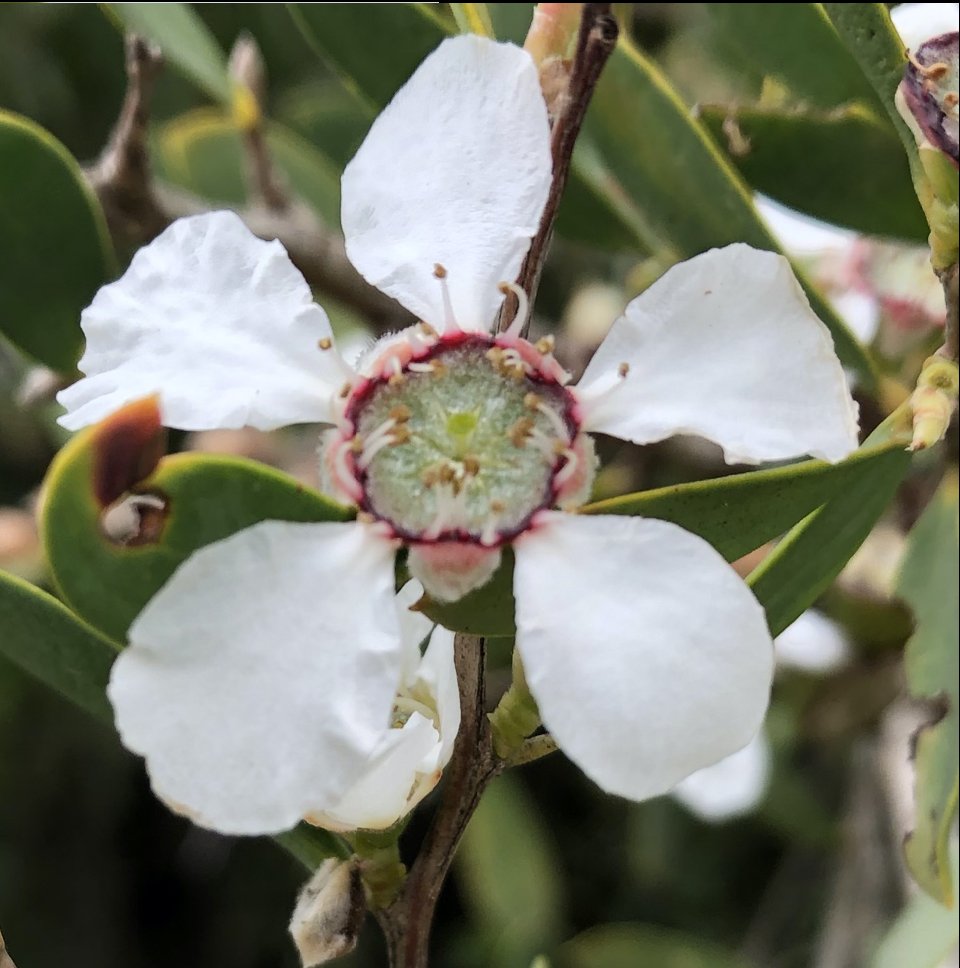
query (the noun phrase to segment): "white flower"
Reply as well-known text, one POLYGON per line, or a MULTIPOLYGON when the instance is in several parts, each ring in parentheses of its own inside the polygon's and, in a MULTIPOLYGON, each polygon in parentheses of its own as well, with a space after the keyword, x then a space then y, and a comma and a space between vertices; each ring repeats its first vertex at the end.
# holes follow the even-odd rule
POLYGON ((393 591, 396 552, 408 548, 407 566, 434 598, 453 600, 490 578, 506 545, 513 546, 518 650, 544 722, 567 754, 606 790, 636 799, 650 798, 749 742, 763 720, 774 657, 762 607, 725 561, 701 539, 668 522, 563 513, 586 499, 595 465, 589 431, 644 443, 691 431, 721 444, 729 461, 781 460, 810 453, 835 462, 857 446, 856 414, 827 330, 813 314, 785 259, 741 245, 710 251, 674 268, 630 305, 603 342, 577 387, 571 389, 547 339, 532 345, 512 331, 495 337, 489 331, 541 218, 552 176, 548 124, 535 67, 525 51, 466 35, 441 44, 380 115, 343 178, 342 220, 350 259, 367 278, 425 321, 380 343, 354 371, 332 348, 328 321, 278 243, 257 241, 229 212, 181 220, 136 255, 123 278, 101 290, 82 319, 88 340, 82 380, 62 394, 68 428, 94 422, 129 400, 158 392, 165 424, 188 429, 327 421, 323 474, 336 494, 362 511, 351 523, 261 523, 198 552, 179 568, 129 630, 130 646, 115 664, 110 691, 124 743, 146 756, 155 790, 208 825, 231 833, 281 831, 305 816, 330 815, 363 777, 377 752, 401 681, 404 651, 393 591))

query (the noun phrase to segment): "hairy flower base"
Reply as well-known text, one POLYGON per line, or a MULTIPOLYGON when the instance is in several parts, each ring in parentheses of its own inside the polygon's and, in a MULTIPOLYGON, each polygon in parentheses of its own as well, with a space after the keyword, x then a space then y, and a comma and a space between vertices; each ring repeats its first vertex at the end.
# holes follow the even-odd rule
POLYGON ((496 548, 525 530, 538 510, 561 506, 588 493, 593 474, 592 450, 580 429, 580 406, 566 386, 570 376, 552 358, 552 340, 544 339, 535 344, 513 335, 492 336, 455 330, 442 336, 423 324, 394 337, 366 368, 364 377, 345 387, 343 420, 325 439, 323 462, 327 482, 334 494, 388 525, 393 535, 409 543, 458 542, 496 548))

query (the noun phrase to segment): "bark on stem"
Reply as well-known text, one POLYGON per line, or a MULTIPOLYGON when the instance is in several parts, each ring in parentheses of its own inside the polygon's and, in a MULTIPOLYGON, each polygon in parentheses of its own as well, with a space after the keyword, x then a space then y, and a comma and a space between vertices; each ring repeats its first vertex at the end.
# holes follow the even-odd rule
POLYGON ((946 313, 944 337, 944 343, 938 354, 956 362, 960 359, 960 294, 958 294, 958 279, 960 279, 960 266, 955 264, 939 274, 943 288, 946 305, 946 313))
MULTIPOLYGON (((148 243, 177 218, 199 214, 227 206, 213 206, 198 196, 152 179, 147 140, 152 86, 164 63, 160 51, 138 37, 129 34, 126 47, 127 88, 116 126, 98 161, 83 172, 102 205, 114 243, 123 253, 148 243)), ((309 284, 365 315, 377 329, 399 329, 411 324, 414 317, 394 301, 367 283, 348 260, 342 235, 323 224, 310 207, 296 198, 285 198, 282 209, 259 201, 237 212, 253 233, 264 239, 279 239, 309 284)), ((264 153, 250 160, 254 176, 259 179, 257 195, 264 196, 265 172, 271 172, 265 142, 254 139, 253 147, 247 138, 247 149, 264 153)))
POLYGON ((436 904, 457 846, 485 788, 501 769, 503 764, 494 756, 485 707, 485 643, 481 637, 459 634, 455 638, 455 661, 461 705, 461 723, 451 760, 444 772, 443 796, 432 826, 399 896, 392 904, 377 914, 387 940, 391 968, 427 968, 431 930, 436 904))
MULTIPOLYGON (((572 63, 567 91, 551 131, 551 151, 553 163, 552 183, 538 232, 533 239, 516 283, 526 292, 532 305, 535 300, 546 255, 552 236, 562 194, 568 178, 574 146, 600 73, 616 44, 618 33, 617 23, 611 13, 611 3, 584 3, 576 51, 572 63)), ((511 298, 501 315, 500 330, 506 330, 515 314, 515 300, 511 298)), ((529 316, 520 335, 526 336, 530 321, 529 316)))

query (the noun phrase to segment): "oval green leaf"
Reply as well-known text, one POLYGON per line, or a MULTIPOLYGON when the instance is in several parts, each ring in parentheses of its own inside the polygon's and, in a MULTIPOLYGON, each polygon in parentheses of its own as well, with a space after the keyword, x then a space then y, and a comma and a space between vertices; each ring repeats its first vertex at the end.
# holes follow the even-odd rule
POLYGON ((115 645, 79 619, 55 598, 9 573, 0 571, 0 654, 90 714, 105 722, 112 722, 112 714, 105 692, 111 666, 117 654, 115 645))
POLYGON ((728 145, 724 126, 734 123, 743 139, 744 149, 728 152, 732 162, 752 188, 811 216, 863 233, 907 239, 924 245, 930 231, 912 185, 907 157, 889 125, 879 123, 875 115, 857 105, 827 113, 802 110, 785 111, 717 106, 702 107, 698 115, 719 144, 728 145))
POLYGON ((777 636, 822 595, 863 542, 893 498, 910 465, 911 455, 901 447, 880 453, 868 473, 851 482, 803 521, 796 525, 748 578, 748 583, 766 611, 771 635, 777 636))
POLYGON ((855 60, 833 28, 821 4, 809 3, 709 3, 706 9, 717 32, 725 43, 738 52, 743 61, 756 67, 760 73, 777 78, 797 99, 821 108, 830 109, 859 99, 881 111, 880 104, 874 89, 864 77, 855 60))
POLYGON ((837 465, 817 460, 710 480, 675 485, 587 504, 580 512, 592 514, 628 514, 671 521, 704 538, 730 562, 778 536, 842 490, 870 477, 890 451, 902 449, 902 444, 890 442, 877 447, 862 448, 837 465))
MULTIPOLYGON (((610 177, 620 185, 655 234, 673 248, 679 258, 687 258, 717 246, 739 241, 770 251, 779 251, 778 245, 756 211, 746 185, 653 62, 622 37, 601 76, 584 126, 588 137, 597 148, 610 177)), ((875 380, 874 362, 819 292, 797 272, 814 310, 830 329, 838 356, 870 386, 875 380)))
POLYGON ((957 645, 960 640, 960 548, 958 544, 958 481, 954 472, 947 477, 913 529, 897 583, 897 591, 913 610, 916 630, 906 646, 905 665, 911 695, 932 705, 931 719, 916 735, 914 762, 915 769, 916 827, 904 843, 907 863, 915 879, 929 895, 950 908, 955 902, 949 850, 950 833, 958 807, 958 757, 960 753, 960 674, 957 645))
POLYGON ((350 520, 354 512, 330 501, 286 475, 246 459, 195 454, 174 455, 161 460, 155 471, 136 485, 136 492, 158 494, 167 502, 167 513, 157 540, 139 545, 119 545, 105 537, 100 524, 102 505, 95 493, 94 474, 99 426, 76 435, 55 458, 48 475, 41 524, 44 541, 55 580, 66 601, 88 622, 121 643, 131 622, 177 567, 195 550, 266 519, 309 522, 350 520))
POLYGON ((79 315, 115 269, 115 259, 100 204, 85 183, 79 165, 60 143, 31 120, 0 110, 0 270, 0 331, 25 353, 59 372, 73 372, 83 346, 79 315))

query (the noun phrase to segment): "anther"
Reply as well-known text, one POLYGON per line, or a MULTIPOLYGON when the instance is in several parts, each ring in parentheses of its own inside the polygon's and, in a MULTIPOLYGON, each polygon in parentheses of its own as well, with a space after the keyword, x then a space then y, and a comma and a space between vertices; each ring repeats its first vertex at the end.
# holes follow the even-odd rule
POLYGON ((630 368, 630 364, 624 361, 619 364, 617 372, 620 378, 626 378, 629 372, 630 368))
POLYGON ((426 321, 420 321, 419 328, 423 335, 433 340, 439 340, 439 335, 436 329, 426 321))
POLYGON ((331 349, 333 345, 332 339, 328 337, 324 337, 318 340, 318 348, 324 351, 331 349))
POLYGON ((407 443, 411 438, 412 434, 408 427, 404 424, 400 424, 392 431, 391 438, 391 445, 397 445, 407 443))
POLYGON ((404 423, 410 420, 412 413, 409 407, 402 403, 398 403, 391 408, 389 412, 389 417, 399 423, 404 423))
POLYGON ((439 263, 435 263, 433 271, 434 276, 438 279, 445 279, 447 276, 447 272, 446 267, 439 263))
POLYGON ((552 354, 555 347, 555 338, 551 335, 546 335, 538 340, 535 345, 536 349, 544 356, 552 354))
POLYGON ((540 397, 535 392, 530 392, 525 395, 523 402, 526 409, 535 411, 540 409, 542 402, 540 397))
POLYGON ((357 511, 356 517, 356 521, 366 524, 372 524, 376 520, 374 515, 366 511, 357 511))
POLYGON ((534 422, 532 418, 524 417, 517 420, 508 431, 507 435, 515 447, 521 448, 525 446, 534 429, 534 422))
POLYGON ((463 466, 465 473, 469 476, 473 477, 480 473, 480 462, 478 458, 472 455, 467 455, 463 460, 463 466))
POLYGON ((446 268, 442 264, 436 263, 433 272, 434 276, 440 281, 442 298, 444 311, 444 332, 456 332, 461 330, 456 320, 454 313, 447 280, 448 273, 446 268))
POLYGON ((339 398, 344 399, 349 396, 352 390, 352 384, 347 381, 341 388, 338 394, 339 398))

